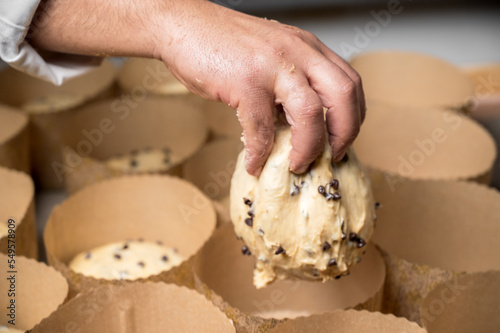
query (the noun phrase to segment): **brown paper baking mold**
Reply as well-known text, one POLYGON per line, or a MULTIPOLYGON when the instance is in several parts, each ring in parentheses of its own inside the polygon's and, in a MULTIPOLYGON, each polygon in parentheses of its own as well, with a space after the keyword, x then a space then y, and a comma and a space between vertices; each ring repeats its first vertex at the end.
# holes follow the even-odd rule
MULTIPOLYGON (((4 224, 8 224, 9 219, 15 220, 15 228, 8 228, 15 231, 15 254, 37 259, 38 253, 37 238, 35 224, 34 193, 34 185, 32 179, 26 174, 21 172, 0 167, 0 223, 4 224)), ((0 252, 7 253, 9 248, 8 235, 0 238, 0 252)))
POLYGON ((336 310, 330 313, 287 320, 286 322, 278 324, 275 328, 269 330, 269 333, 300 333, 304 332, 327 333, 331 332, 340 333, 356 333, 360 332, 373 333, 426 333, 427 331, 416 324, 405 319, 396 317, 392 315, 382 314, 378 312, 359 311, 350 309, 352 310, 336 310))
POLYGON ((20 113, 19 111, 7 106, 0 105, 0 165, 8 168, 30 173, 29 143, 29 136, 28 117, 20 113))
POLYGON ((472 115, 475 118, 482 120, 487 120, 493 117, 498 119, 500 116, 500 63, 492 63, 466 67, 463 69, 472 81, 474 86, 474 107, 472 115))
POLYGON ((16 255, 15 260, 15 273, 8 273, 13 270, 9 267, 8 260, 11 260, 7 255, 0 253, 0 266, 1 270, 0 289, 1 294, 0 303, 3 312, 0 321, 0 325, 7 325, 7 321, 12 318, 5 316, 7 307, 10 303, 11 297, 8 297, 8 293, 11 288, 11 281, 6 279, 15 275, 15 325, 11 327, 23 330, 27 330, 31 329, 43 319, 47 317, 61 305, 66 298, 68 290, 68 286, 63 276, 52 268, 44 264, 31 259, 16 255))
POLYGON ((205 141, 208 132, 202 110, 181 100, 155 96, 146 98, 133 104, 126 104, 122 101, 114 100, 105 100, 88 105, 81 109, 63 124, 62 135, 63 164, 58 168, 59 176, 64 178, 66 190, 72 193, 90 184, 109 178, 125 175, 125 171, 115 170, 108 167, 104 160, 110 157, 120 154, 130 154, 131 151, 148 147, 162 149, 167 146, 180 160, 164 173, 180 175, 183 163, 201 148, 205 141))
POLYGON ((221 102, 207 101, 204 107, 206 119, 211 132, 211 140, 215 140, 223 138, 240 139, 243 131, 236 114, 236 110, 221 102))
POLYGON ((235 168, 238 155, 243 148, 243 144, 240 140, 234 139, 218 139, 207 144, 188 160, 183 167, 183 177, 192 183, 205 193, 210 199, 214 200, 214 205, 216 209, 218 217, 218 226, 230 222, 229 213, 229 194, 232 174, 235 168))
POLYGON ((193 287, 193 277, 189 262, 191 257, 200 249, 213 232, 216 222, 216 215, 210 201, 193 185, 179 178, 165 175, 143 175, 141 176, 128 176, 107 180, 82 189, 54 209, 48 220, 44 233, 44 239, 48 262, 67 278, 70 288, 70 297, 81 291, 101 285, 110 284, 118 285, 130 282, 129 280, 104 280, 78 274, 69 268, 68 264, 74 256, 81 252, 90 250, 98 246, 114 242, 140 238, 151 241, 162 241, 166 246, 176 247, 185 260, 180 265, 169 270, 139 281, 160 281, 169 282, 193 287))
POLYGON ((198 108, 203 108, 205 101, 204 99, 190 92, 168 69, 163 62, 155 59, 139 58, 129 58, 122 66, 119 71, 117 82, 122 93, 133 96, 144 95, 150 95, 167 96, 172 99, 177 99, 187 104, 191 104, 198 108))
POLYGON ((378 218, 373 240, 382 250, 387 267, 387 274, 384 298, 384 312, 390 312, 416 322, 420 320, 418 309, 422 300, 430 290, 438 284, 465 272, 477 272, 500 268, 500 263, 497 254, 500 249, 497 239, 500 229, 500 192, 480 184, 469 182, 425 181, 416 181, 406 180, 393 188, 389 186, 375 185, 373 189, 375 198, 381 205, 377 212, 378 218))
POLYGON ((429 333, 447 333, 451 332, 455 333, 476 332, 500 332, 500 319, 499 315, 500 307, 500 271, 489 271, 487 272, 468 274, 452 279, 438 285, 432 290, 428 294, 424 299, 420 307, 420 314, 423 323, 429 333))
POLYGON ((403 51, 392 51, 387 50, 359 54, 350 60, 350 65, 361 75, 366 98, 375 101, 402 106, 429 107, 460 110, 467 113, 470 107, 474 89, 472 83, 459 67, 438 58, 425 54, 403 51))
POLYGON ((301 281, 278 281, 263 289, 257 290, 252 283, 254 258, 242 255, 241 250, 242 242, 237 240, 231 225, 224 225, 215 232, 213 236, 195 257, 194 264, 196 289, 203 294, 224 312, 234 323, 238 332, 261 332, 273 327, 283 318, 330 312, 336 309, 352 307, 374 311, 381 309, 385 270, 384 263, 377 250, 373 247, 369 247, 363 261, 353 268, 350 276, 337 280, 333 280, 325 283, 301 281))
POLYGON ((497 154, 494 140, 488 132, 475 121, 465 116, 452 111, 424 108, 397 107, 368 101, 367 115, 359 135, 354 144, 359 159, 369 170, 373 185, 379 182, 396 184, 402 179, 463 180, 472 180, 483 183, 488 184, 491 178, 491 171, 497 154))
POLYGON ((33 329, 32 333, 57 332, 63 332, 69 329, 74 331, 100 333, 109 332, 147 333, 164 332, 180 333, 189 332, 226 333, 235 332, 235 328, 229 319, 200 294, 192 290, 170 284, 146 282, 148 283, 132 283, 128 285, 120 286, 107 285, 88 291, 72 299, 33 329))
POLYGON ((59 131, 61 124, 71 111, 90 101, 106 97, 112 96, 114 87, 113 85, 116 73, 115 65, 108 61, 104 61, 101 66, 79 77, 67 81, 60 86, 56 86, 52 84, 30 76, 10 68, 0 72, 1 89, 0 96, 0 102, 22 109, 23 104, 35 99, 52 96, 59 94, 75 96, 75 101, 61 108, 48 108, 39 112, 24 112, 30 117, 30 144, 32 172, 37 186, 44 188, 63 188, 63 183, 59 181, 52 168, 52 161, 61 162, 61 155, 59 145, 59 131))

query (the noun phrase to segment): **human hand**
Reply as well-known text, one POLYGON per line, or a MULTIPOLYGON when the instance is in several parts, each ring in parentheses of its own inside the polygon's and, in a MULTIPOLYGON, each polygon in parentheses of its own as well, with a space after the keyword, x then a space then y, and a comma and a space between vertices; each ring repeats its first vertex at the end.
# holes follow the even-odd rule
POLYGON ((175 28, 169 32, 160 51, 161 58, 173 73, 192 91, 206 98, 220 100, 236 109, 244 131, 244 141, 246 149, 246 167, 248 172, 255 175, 259 174, 271 151, 274 137, 273 108, 281 104, 292 130, 292 150, 290 156, 290 170, 296 173, 303 173, 323 149, 325 120, 322 106, 327 107, 326 124, 334 161, 340 160, 357 135, 365 114, 365 101, 360 77, 347 63, 309 32, 274 21, 246 15, 206 1, 191 1, 191 7, 184 16, 169 17, 177 22, 173 26, 170 20, 167 26, 175 28))
POLYGON ((244 132, 247 171, 255 176, 259 174, 273 146, 273 108, 281 104, 292 130, 292 150, 290 156, 290 170, 296 173, 303 173, 323 149, 325 119, 322 108, 326 106, 326 125, 334 161, 340 160, 358 133, 365 114, 365 104, 360 77, 348 64, 310 33, 295 27, 237 12, 205 0, 149 0, 126 2, 119 0, 90 0, 68 1, 47 0, 42 3, 32 24, 29 41, 37 48, 56 52, 105 56, 130 56, 151 57, 163 60, 171 71, 192 91, 206 98, 223 101, 237 110, 244 132))

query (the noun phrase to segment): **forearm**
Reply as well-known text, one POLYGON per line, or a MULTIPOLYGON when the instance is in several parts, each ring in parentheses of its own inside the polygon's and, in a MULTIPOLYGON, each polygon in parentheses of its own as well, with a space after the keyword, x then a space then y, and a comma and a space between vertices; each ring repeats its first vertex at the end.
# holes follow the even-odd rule
POLYGON ((144 0, 140 1, 126 0, 43 0, 32 22, 28 39, 37 49, 64 53, 103 56, 134 56, 160 58, 160 51, 164 45, 172 42, 179 37, 176 27, 189 8, 205 0, 144 0))

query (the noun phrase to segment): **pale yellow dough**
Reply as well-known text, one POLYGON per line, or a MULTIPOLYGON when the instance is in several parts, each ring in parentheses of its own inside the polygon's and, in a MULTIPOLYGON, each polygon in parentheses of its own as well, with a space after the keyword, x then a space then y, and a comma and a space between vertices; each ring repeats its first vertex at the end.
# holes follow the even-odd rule
POLYGON ((137 152, 119 156, 112 157, 105 161, 106 164, 110 169, 125 172, 132 173, 161 172, 169 170, 178 163, 180 159, 175 153, 168 150, 166 151, 159 149, 144 149, 137 152))
POLYGON ((5 326, 1 325, 0 326, 0 332, 5 333, 24 333, 25 331, 26 330, 22 330, 5 326))
POLYGON ((353 150, 348 150, 348 160, 331 165, 331 150, 327 142, 322 154, 313 164, 309 171, 299 176, 289 172, 289 154, 291 150, 291 130, 287 127, 276 130, 274 147, 265 165, 259 178, 250 175, 246 172, 244 163, 245 151, 240 153, 232 180, 230 198, 230 211, 236 234, 240 237, 257 260, 254 272, 254 283, 257 288, 263 287, 277 279, 298 278, 310 280, 326 280, 348 274, 349 268, 359 261, 373 232, 375 213, 374 201, 369 181, 353 150), (329 199, 318 192, 319 185, 324 186, 330 197, 336 192, 341 195, 341 199, 329 199), (334 179, 339 181, 338 191, 328 183, 334 179), (250 218, 249 211, 253 212, 252 226, 247 225, 244 220, 250 218), (244 204, 244 199, 250 200, 252 205, 244 204), (280 246, 285 252, 279 254, 280 246))
POLYGON ((74 271, 87 276, 111 280, 116 279, 124 279, 133 280, 150 276, 170 269, 178 265, 183 261, 183 257, 178 254, 175 249, 154 242, 144 241, 124 241, 101 246, 79 254, 70 262, 69 267, 74 271))
POLYGON ((82 104, 86 97, 83 95, 72 93, 60 92, 45 96, 41 96, 28 101, 21 106, 22 109, 29 113, 36 114, 40 113, 57 112, 57 111, 70 109, 82 104))
POLYGON ((0 239, 8 235, 8 225, 3 223, 0 223, 0 239))

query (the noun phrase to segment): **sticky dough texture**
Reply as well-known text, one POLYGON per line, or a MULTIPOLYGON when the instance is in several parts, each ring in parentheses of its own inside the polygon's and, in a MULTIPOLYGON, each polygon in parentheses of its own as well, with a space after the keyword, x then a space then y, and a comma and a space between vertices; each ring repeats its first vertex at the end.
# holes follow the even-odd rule
POLYGON ((81 253, 74 257, 68 266, 74 271, 82 274, 88 276, 110 280, 117 279, 124 279, 133 280, 158 274, 180 264, 184 259, 173 249, 154 242, 144 241, 126 241, 107 244, 81 253), (164 260, 165 255, 167 260, 164 260))
POLYGON ((240 153, 232 180, 230 198, 230 212, 236 235, 242 238, 247 247, 257 259, 254 275, 254 285, 258 288, 263 287, 277 279, 297 278, 309 280, 326 280, 348 274, 349 268, 359 261, 368 241, 373 233, 375 212, 374 202, 369 181, 353 150, 349 149, 347 161, 331 164, 331 150, 327 142, 322 154, 313 164, 309 171, 299 176, 289 172, 289 154, 291 150, 291 133, 289 127, 276 130, 274 147, 259 178, 249 175, 245 169, 245 151, 240 153), (318 192, 318 187, 326 185, 335 178, 339 181, 338 191, 329 186, 325 189, 331 193, 337 192, 342 196, 340 200, 328 199, 318 192), (249 217, 249 211, 253 212, 253 227, 244 222, 249 217), (275 254, 281 245, 285 253, 275 254), (249 199, 253 204, 245 204, 244 199, 249 199), (325 241, 331 247, 324 249, 325 241), (294 184, 299 187, 298 193, 294 184))

